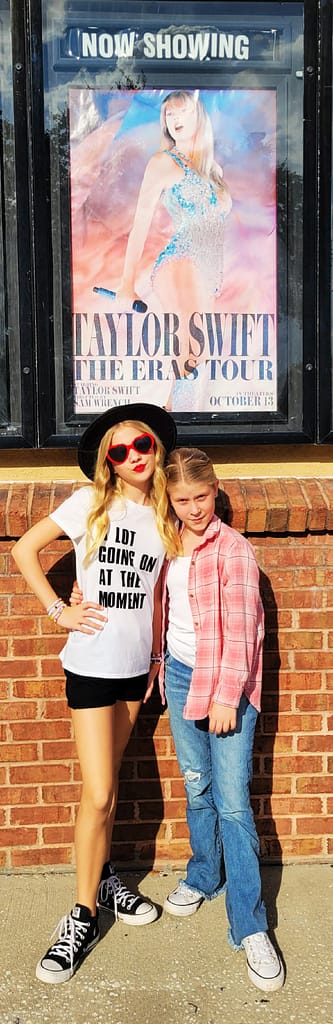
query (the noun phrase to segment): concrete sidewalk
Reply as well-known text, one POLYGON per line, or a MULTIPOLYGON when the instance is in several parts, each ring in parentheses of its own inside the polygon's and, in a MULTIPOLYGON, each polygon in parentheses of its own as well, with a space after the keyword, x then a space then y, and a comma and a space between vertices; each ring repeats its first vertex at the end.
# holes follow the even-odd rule
MULTIPOLYGON (((102 914, 102 939, 70 982, 55 986, 43 984, 35 979, 35 964, 48 947, 51 934, 61 916, 70 910, 74 900, 75 877, 72 873, 0 875, 1 938, 0 957, 0 1024, 164 1024, 253 1024, 258 1021, 267 1024, 333 1024, 333 865, 309 865, 262 868, 263 888, 271 925, 286 963, 287 977, 283 990, 266 996, 248 981, 244 954, 232 952, 227 943, 224 897, 203 905, 194 916, 181 920, 164 913, 151 925, 137 928, 114 922, 111 915, 102 914)), ((142 874, 123 872, 124 880, 161 906, 166 895, 177 883, 180 875, 171 872, 142 874)))

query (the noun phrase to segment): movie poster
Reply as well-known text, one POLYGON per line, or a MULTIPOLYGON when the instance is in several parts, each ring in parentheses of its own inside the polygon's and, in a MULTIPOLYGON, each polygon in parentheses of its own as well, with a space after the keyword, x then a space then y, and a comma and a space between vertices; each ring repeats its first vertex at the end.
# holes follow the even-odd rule
POLYGON ((179 89, 105 90, 70 87, 69 96, 73 338, 74 410, 77 414, 97 413, 113 405, 142 400, 164 406, 174 413, 265 413, 277 410, 276 307, 276 96, 275 89, 179 89))

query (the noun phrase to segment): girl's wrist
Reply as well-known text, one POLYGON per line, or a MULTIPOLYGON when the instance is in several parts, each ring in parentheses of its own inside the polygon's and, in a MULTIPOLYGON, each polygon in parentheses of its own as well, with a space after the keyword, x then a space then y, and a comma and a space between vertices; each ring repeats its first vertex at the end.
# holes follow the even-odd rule
POLYGON ((162 654, 153 652, 151 655, 150 662, 152 664, 161 664, 164 660, 163 656, 162 654))
POLYGON ((48 616, 53 622, 57 623, 63 612, 66 607, 66 603, 60 598, 57 598, 46 610, 48 616))

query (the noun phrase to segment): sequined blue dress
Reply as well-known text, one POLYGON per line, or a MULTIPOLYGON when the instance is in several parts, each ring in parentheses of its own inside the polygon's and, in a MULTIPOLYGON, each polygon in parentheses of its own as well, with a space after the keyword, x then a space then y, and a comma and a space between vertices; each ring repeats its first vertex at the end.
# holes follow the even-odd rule
POLYGON ((182 155, 169 150, 164 150, 184 172, 183 178, 172 186, 163 190, 161 200, 171 217, 174 227, 174 234, 169 242, 159 255, 153 267, 152 278, 153 284, 160 267, 172 259, 177 260, 189 257, 202 274, 210 294, 215 295, 220 294, 223 277, 223 227, 225 212, 221 207, 212 183, 202 178, 197 171, 189 167, 182 155))

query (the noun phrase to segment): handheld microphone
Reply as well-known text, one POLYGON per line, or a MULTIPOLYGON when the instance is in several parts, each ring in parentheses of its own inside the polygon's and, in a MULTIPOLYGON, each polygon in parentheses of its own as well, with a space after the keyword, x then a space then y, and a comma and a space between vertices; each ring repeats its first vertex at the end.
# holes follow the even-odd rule
MULTIPOLYGON (((103 295, 113 300, 116 298, 116 291, 112 290, 103 287, 95 286, 94 285, 93 290, 95 293, 103 295)), ((135 299, 132 305, 133 311, 140 313, 145 313, 147 310, 147 304, 143 301, 139 299, 135 299)))

